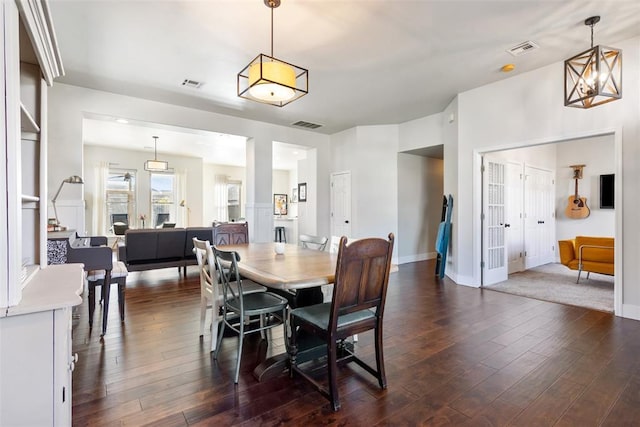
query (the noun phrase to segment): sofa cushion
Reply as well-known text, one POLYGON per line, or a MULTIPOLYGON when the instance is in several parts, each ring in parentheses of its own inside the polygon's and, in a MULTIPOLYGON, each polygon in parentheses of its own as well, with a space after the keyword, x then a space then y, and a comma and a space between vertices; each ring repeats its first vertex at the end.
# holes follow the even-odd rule
POLYGON ((575 239, 575 248, 576 256, 580 258, 580 247, 585 246, 582 250, 582 258, 583 264, 590 261, 598 263, 604 263, 613 265, 614 261, 614 239, 609 237, 600 237, 578 236, 575 239))
POLYGON ((157 245, 157 253, 156 257, 158 260, 177 259, 181 259, 184 255, 184 251, 186 230, 182 228, 166 229, 160 229, 156 230, 158 238, 157 245))
POLYGON ((150 229, 136 230, 128 229, 125 234, 126 262, 128 263, 149 260, 157 258, 158 235, 157 230, 150 229))

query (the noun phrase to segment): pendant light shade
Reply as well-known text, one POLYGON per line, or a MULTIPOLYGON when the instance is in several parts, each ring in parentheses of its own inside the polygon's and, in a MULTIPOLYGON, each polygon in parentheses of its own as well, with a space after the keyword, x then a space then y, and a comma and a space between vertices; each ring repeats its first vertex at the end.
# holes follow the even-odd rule
POLYGON ((593 28, 600 19, 599 15, 586 19, 584 24, 591 27, 591 48, 565 61, 564 71, 565 77, 565 106, 586 109, 622 98, 622 53, 620 49, 602 46, 593 46, 593 28))
POLYGON ((146 161, 144 166, 145 170, 155 172, 167 172, 169 169, 168 162, 166 161, 157 160, 157 141, 158 137, 153 135, 154 141, 154 159, 146 161))
POLYGON ((271 9, 271 55, 260 54, 243 69, 237 76, 237 82, 238 96, 246 99, 281 107, 303 96, 308 93, 308 70, 278 59, 273 56, 273 9, 280 5, 280 0, 264 0, 265 4, 271 9))

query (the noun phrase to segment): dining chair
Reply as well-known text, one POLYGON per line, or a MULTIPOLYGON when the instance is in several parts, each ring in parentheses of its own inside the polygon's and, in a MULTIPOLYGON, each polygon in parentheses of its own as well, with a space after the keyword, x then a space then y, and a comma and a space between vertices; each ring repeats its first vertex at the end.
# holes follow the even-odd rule
MULTIPOLYGON (((220 310, 223 301, 222 296, 222 285, 219 280, 213 253, 210 242, 193 237, 193 249, 198 263, 200 275, 200 336, 203 337, 207 310, 211 308, 211 351, 215 351, 217 342, 217 338, 218 326, 221 319, 220 310)), ((245 281, 242 291, 245 293, 262 292, 266 291, 266 287, 252 282, 245 281)))
POLYGON ((240 223, 236 222, 228 222, 226 223, 214 222, 213 227, 214 239, 213 244, 214 246, 223 245, 229 245, 249 243, 248 226, 247 222, 240 223))
POLYGON ((383 352, 383 315, 390 270, 394 236, 391 232, 387 239, 371 238, 362 239, 347 245, 347 238, 343 236, 339 243, 332 302, 293 309, 289 314, 290 333, 288 348, 291 378, 296 373, 314 385, 320 393, 330 401, 334 412, 340 409, 337 381, 337 370, 338 362, 345 363, 353 361, 377 378, 380 388, 386 388, 386 379, 383 352), (319 338, 326 344, 328 380, 327 386, 323 385, 296 361, 298 349, 297 342, 297 334, 302 330, 319 338), (358 357, 344 342, 347 337, 374 329, 376 369, 375 369, 358 357))
POLYGON ((222 311, 222 324, 218 336, 218 342, 214 354, 214 359, 217 359, 225 328, 229 328, 238 334, 237 356, 234 383, 238 383, 244 336, 256 332, 265 332, 269 329, 285 324, 286 315, 285 311, 288 303, 287 299, 270 292, 245 293, 244 288, 254 283, 247 279, 242 279, 239 273, 237 265, 239 258, 237 252, 220 250, 214 246, 213 251, 218 272, 221 279, 223 300, 222 311), (253 327, 245 322, 246 317, 253 318, 259 317, 259 326, 253 327), (266 321, 267 314, 272 318, 266 321), (224 271, 226 266, 229 271, 224 271))
POLYGON ((119 222, 114 222, 112 228, 113 232, 116 238, 112 247, 116 250, 120 242, 124 242, 124 237, 129 227, 127 223, 119 222))
POLYGON ((126 282, 128 271, 125 264, 121 261, 113 261, 109 282, 105 282, 106 274, 106 269, 95 269, 87 271, 89 314, 89 324, 91 329, 93 325, 93 318, 95 310, 95 287, 101 286, 101 300, 103 305, 102 334, 103 337, 106 333, 110 294, 110 288, 112 284, 117 284, 118 288, 118 304, 121 323, 125 321, 125 300, 126 282))
POLYGON ((305 234, 301 234, 298 238, 300 245, 304 248, 312 249, 321 251, 325 250, 328 240, 327 236, 314 236, 305 234))

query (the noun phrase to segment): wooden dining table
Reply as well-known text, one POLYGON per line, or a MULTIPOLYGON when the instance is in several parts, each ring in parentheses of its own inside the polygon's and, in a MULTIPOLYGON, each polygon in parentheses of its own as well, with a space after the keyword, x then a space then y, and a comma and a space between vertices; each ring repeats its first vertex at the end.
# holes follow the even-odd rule
POLYGON ((237 252, 240 256, 238 268, 241 275, 270 288, 288 291, 313 288, 332 283, 334 279, 337 255, 326 252, 303 248, 294 244, 284 244, 284 254, 275 254, 275 242, 216 246, 221 250, 237 252))
MULTIPOLYGON (((284 254, 275 254, 275 242, 268 243, 253 243, 229 245, 220 245, 215 247, 225 251, 236 251, 239 255, 238 270, 242 276, 276 291, 287 298, 293 308, 299 306, 322 303, 322 293, 319 286, 333 283, 337 258, 337 254, 309 249, 292 244, 284 244, 284 254)), ((287 354, 283 353, 267 358, 254 369, 254 377, 260 381, 282 373, 286 366, 287 354)), ((305 357, 312 358, 317 357, 325 352, 322 348, 318 349, 316 344, 310 343, 307 349, 301 349, 298 354, 298 360, 305 357)), ((301 346, 305 346, 303 338, 301 346)))

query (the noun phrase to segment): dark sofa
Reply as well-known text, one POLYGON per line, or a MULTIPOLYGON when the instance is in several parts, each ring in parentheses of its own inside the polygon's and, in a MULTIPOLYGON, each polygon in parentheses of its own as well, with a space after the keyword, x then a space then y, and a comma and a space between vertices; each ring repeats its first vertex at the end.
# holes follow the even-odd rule
POLYGON ((182 267, 186 277, 186 266, 191 265, 197 265, 197 261, 193 251, 193 237, 213 242, 213 227, 189 227, 185 228, 141 229, 128 229, 125 234, 125 244, 119 247, 119 260, 126 264, 128 271, 142 271, 159 268, 182 267))

